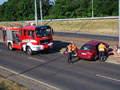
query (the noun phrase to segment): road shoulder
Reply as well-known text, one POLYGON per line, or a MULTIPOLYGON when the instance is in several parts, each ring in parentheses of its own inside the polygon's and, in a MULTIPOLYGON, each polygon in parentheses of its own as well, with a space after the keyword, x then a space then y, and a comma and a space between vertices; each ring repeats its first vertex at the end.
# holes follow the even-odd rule
POLYGON ((24 75, 23 75, 11 70, 4 67, 0 66, 0 75, 7 79, 8 79, 17 83, 20 85, 24 86, 30 89, 31 90, 61 90, 57 88, 50 85, 37 80, 31 78, 24 75))

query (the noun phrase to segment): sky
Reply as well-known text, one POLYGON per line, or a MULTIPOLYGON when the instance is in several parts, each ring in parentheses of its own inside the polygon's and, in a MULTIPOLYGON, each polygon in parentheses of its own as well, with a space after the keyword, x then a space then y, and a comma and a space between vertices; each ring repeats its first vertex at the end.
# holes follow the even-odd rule
POLYGON ((5 1, 9 1, 7 0, 0 0, 0 5, 4 3, 5 1))
MULTIPOLYGON (((0 0, 0 5, 4 3, 5 1, 9 1, 7 0, 0 0)), ((50 0, 53 1, 55 0, 50 0)))

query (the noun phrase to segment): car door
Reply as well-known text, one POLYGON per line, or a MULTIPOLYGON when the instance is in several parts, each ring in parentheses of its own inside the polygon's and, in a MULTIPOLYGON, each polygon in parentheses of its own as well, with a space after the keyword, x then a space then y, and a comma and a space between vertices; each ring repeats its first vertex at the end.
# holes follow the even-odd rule
POLYGON ((98 46, 97 44, 94 48, 94 59, 96 60, 99 56, 98 46))

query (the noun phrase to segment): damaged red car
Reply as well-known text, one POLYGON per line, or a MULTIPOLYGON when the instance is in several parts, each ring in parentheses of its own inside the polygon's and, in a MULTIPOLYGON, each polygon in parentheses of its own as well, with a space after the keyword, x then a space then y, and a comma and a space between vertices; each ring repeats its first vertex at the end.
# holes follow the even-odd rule
POLYGON ((77 55, 79 59, 93 60, 97 60, 99 58, 99 54, 98 47, 100 43, 103 43, 106 47, 105 55, 107 55, 109 50, 109 45, 107 43, 99 41, 93 41, 95 40, 91 41, 90 41, 84 44, 77 52, 78 55, 77 55))

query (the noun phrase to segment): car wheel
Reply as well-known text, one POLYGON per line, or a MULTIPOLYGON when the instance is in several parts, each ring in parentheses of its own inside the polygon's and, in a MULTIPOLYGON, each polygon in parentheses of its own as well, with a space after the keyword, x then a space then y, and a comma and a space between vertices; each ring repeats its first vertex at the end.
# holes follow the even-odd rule
POLYGON ((33 53, 32 49, 29 47, 27 47, 27 54, 32 55, 33 53))
POLYGON ((10 42, 8 45, 8 48, 11 52, 13 49, 12 44, 10 42))

